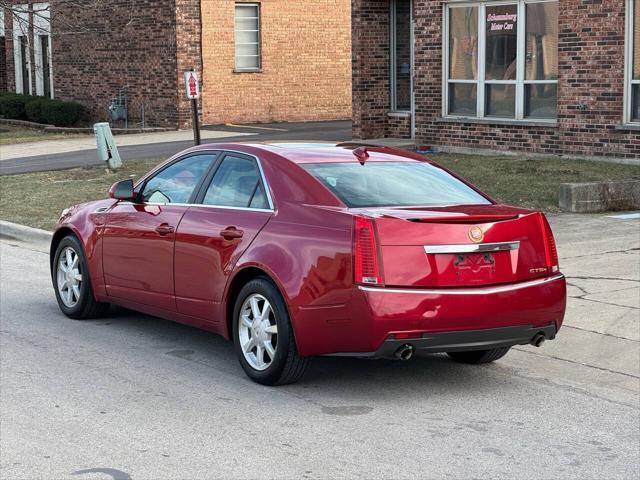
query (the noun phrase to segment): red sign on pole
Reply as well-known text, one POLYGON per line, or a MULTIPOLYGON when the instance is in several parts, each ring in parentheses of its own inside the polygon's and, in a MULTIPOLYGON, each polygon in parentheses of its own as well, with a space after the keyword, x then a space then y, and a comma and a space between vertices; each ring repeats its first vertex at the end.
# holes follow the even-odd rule
POLYGON ((199 98, 200 94, 200 89, 198 76, 196 71, 186 71, 184 74, 184 78, 187 98, 191 100, 199 98))

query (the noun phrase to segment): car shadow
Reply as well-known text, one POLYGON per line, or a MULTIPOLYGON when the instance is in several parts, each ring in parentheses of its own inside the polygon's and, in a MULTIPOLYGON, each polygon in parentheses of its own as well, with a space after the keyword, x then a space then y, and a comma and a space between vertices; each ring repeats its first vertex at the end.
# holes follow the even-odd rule
MULTIPOLYGON (((502 393, 507 393, 510 386, 522 381, 511 375, 513 369, 503 362, 489 365, 474 366, 455 363, 444 354, 416 354, 409 362, 392 359, 370 359, 347 357, 315 357, 302 380, 296 384, 278 387, 279 391, 288 392, 298 396, 306 397, 314 391, 323 391, 322 397, 337 398, 348 394, 351 401, 361 397, 363 402, 369 399, 407 400, 429 397, 445 392, 449 397, 452 393, 461 392, 491 395, 495 394, 495 386, 498 381, 502 393)), ((118 307, 112 307, 105 318, 86 322, 90 324, 107 326, 127 335, 140 335, 165 354, 182 361, 187 361, 228 373, 243 382, 251 383, 242 370, 237 359, 233 344, 218 335, 192 327, 142 314, 118 307)), ((199 369, 206 376, 206 369, 199 369)))

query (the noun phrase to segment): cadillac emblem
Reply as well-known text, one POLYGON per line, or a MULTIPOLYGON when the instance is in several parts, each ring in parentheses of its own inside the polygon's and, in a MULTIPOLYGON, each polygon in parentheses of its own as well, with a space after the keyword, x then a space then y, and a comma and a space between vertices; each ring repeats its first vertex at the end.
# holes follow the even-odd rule
POLYGON ((469 229, 468 235, 471 241, 475 243, 481 243, 484 238, 484 234, 483 230, 479 227, 475 226, 469 229))

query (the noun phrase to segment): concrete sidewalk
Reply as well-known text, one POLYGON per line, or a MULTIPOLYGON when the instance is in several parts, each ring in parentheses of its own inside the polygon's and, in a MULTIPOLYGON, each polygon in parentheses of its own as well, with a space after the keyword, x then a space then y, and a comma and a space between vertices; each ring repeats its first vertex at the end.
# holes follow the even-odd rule
MULTIPOLYGON (((620 374, 619 386, 625 384, 627 389, 637 394, 640 382, 640 220, 631 216, 620 216, 611 213, 590 215, 570 214, 558 215, 549 217, 556 238, 560 260, 560 269, 567 276, 568 290, 567 312, 564 324, 556 340, 545 343, 541 349, 516 348, 533 355, 541 355, 620 374)), ((585 377, 585 385, 590 380, 585 377)))
MULTIPOLYGON (((48 140, 18 144, 4 145, 0 147, 0 162, 13 159, 35 157, 43 155, 52 155, 90 150, 96 150, 96 141, 94 136, 88 136, 83 138, 75 138, 52 140, 48 140)), ((193 140, 193 130, 181 130, 175 131, 122 135, 115 136, 116 145, 120 147, 157 144, 175 142, 187 142, 193 140)), ((233 137, 258 135, 253 133, 209 130, 202 130, 201 135, 202 140, 218 140, 233 137)))

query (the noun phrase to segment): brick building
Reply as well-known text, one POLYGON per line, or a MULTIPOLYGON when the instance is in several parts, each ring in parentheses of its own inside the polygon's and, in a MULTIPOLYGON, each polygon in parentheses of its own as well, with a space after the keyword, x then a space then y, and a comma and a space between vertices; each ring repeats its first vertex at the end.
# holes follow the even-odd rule
POLYGON ((353 129, 355 138, 399 137, 415 139, 417 143, 461 150, 468 149, 507 150, 592 157, 640 158, 640 0, 495 0, 489 1, 425 0, 352 0, 353 56, 353 129))
POLYGON ((183 72, 191 68, 201 73, 203 99, 201 103, 202 120, 206 123, 323 120, 349 118, 351 114, 351 40, 349 0, 313 0, 293 2, 286 0, 264 0, 257 2, 226 0, 103 0, 80 7, 76 0, 52 0, 48 2, 12 1, 12 8, 0 9, 0 89, 77 101, 89 107, 95 119, 107 119, 109 104, 120 94, 127 97, 130 120, 139 122, 143 112, 149 125, 187 126, 190 121, 190 107, 183 93, 183 72))

